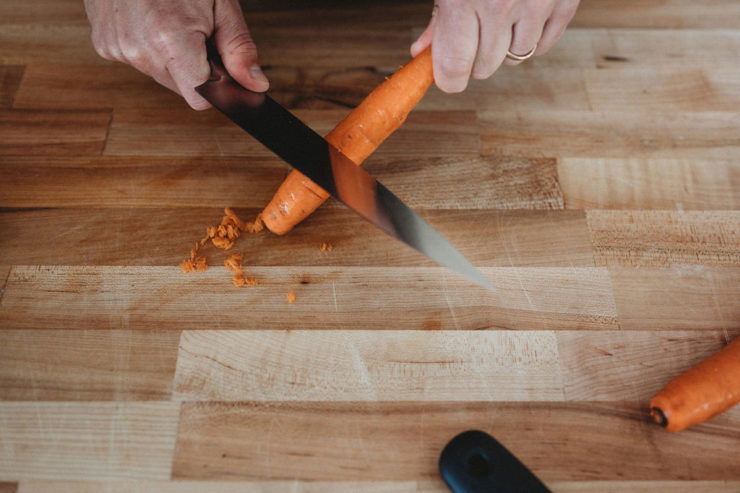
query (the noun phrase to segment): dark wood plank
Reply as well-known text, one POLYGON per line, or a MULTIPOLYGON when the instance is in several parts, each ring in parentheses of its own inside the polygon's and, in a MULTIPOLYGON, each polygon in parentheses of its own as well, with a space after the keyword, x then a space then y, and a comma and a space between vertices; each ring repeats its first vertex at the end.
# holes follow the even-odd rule
MULTIPOLYGON (((202 237, 206 227, 220 221, 222 210, 214 208, 122 209, 63 208, 59 209, 8 209, 0 214, 0 229, 15 232, 0 238, 0 264, 41 265, 177 265, 187 254, 193 243, 202 237)), ((478 266, 593 266, 592 249, 584 214, 579 211, 551 211, 429 210, 422 215, 478 266)), ((319 211, 287 235, 277 236, 267 232, 257 235, 246 235, 237 242, 235 250, 245 252, 248 265, 399 266, 429 266, 434 264, 423 256, 385 235, 350 211, 328 207, 319 211), (321 252, 318 246, 327 241, 335 248, 330 252, 321 252)), ((220 265, 227 254, 210 246, 202 251, 213 265, 220 265)), ((255 217, 259 209, 236 209, 245 219, 255 217)))
POLYGON ((183 405, 173 472, 173 478, 206 479, 412 480, 436 477, 439 452, 450 438, 466 429, 479 429, 490 432, 544 480, 662 480, 737 479, 740 472, 733 466, 740 437, 738 430, 739 413, 733 411, 684 433, 672 434, 649 422, 643 402, 605 403, 454 403, 187 403, 183 405))
MULTIPOLYGON (((2 159, 0 170, 6 179, 0 182, 0 207, 183 207, 237 207, 258 208, 266 205, 288 172, 288 166, 276 157, 247 159, 231 157, 143 157, 127 156, 61 157, 15 156, 2 159)), ((563 209, 564 202, 558 181, 555 160, 496 156, 486 157, 461 155, 456 157, 371 157, 365 167, 414 208, 485 209, 563 209)), ((343 207, 331 199, 324 207, 343 207)))
POLYGON ((0 359, 4 362, 0 369, 0 400, 50 401, 168 400, 170 396, 178 351, 179 333, 175 331, 113 331, 0 331, 0 359))
MULTIPOLYGON (((176 109, 129 110, 122 109, 115 112, 105 151, 106 155, 131 156, 210 156, 215 159, 221 156, 241 156, 258 157, 273 156, 268 150, 215 110, 197 113, 184 106, 176 109)), ((411 114, 405 124, 380 147, 374 157, 406 157, 410 154, 427 157, 478 155, 479 142, 478 129, 475 111, 419 111, 411 114)), ((298 110, 295 114, 321 135, 328 133, 350 110, 298 110)))
POLYGON ((7 66, 0 66, 0 109, 5 109, 9 108, 13 105, 14 99, 24 73, 24 66, 18 65, 11 65, 7 66))
POLYGON ((11 110, 0 110, 0 155, 70 155, 74 156, 85 155, 99 155, 102 151, 110 119, 110 112, 102 111, 68 112, 56 111, 11 110))
MULTIPOLYGON (((234 288, 224 267, 216 267, 202 273, 184 274, 179 267, 16 267, 12 270, 0 308, 0 327, 7 329, 210 329, 404 329, 519 329, 526 330, 547 329, 562 330, 618 328, 611 284, 606 269, 562 267, 554 268, 535 267, 481 268, 499 289, 492 293, 440 267, 246 267, 247 273, 260 281, 259 287, 234 288), (285 298, 288 292, 295 292, 296 302, 288 304, 285 298)), ((669 321, 673 314, 663 314, 669 321)))
POLYGON ((587 216, 597 265, 618 266, 666 266, 686 264, 740 266, 740 211, 588 211, 587 216))
POLYGON ((709 267, 701 265, 677 265, 672 268, 610 268, 621 329, 660 330, 677 330, 681 329, 696 330, 727 330, 740 328, 740 267, 709 267))
POLYGON ((17 493, 18 483, 8 482, 0 482, 0 493, 17 493))

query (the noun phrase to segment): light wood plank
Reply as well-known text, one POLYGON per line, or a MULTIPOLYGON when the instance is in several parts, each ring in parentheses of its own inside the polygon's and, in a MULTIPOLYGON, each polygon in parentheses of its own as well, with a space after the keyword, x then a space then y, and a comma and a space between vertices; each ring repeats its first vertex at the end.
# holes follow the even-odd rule
POLYGON ((183 400, 250 401, 527 401, 559 401, 563 397, 555 335, 550 330, 513 333, 496 331, 480 332, 447 331, 423 332, 397 331, 313 331, 191 331, 182 334, 175 381, 174 398, 183 400))
POLYGON ((740 436, 738 432, 739 408, 684 433, 673 434, 647 422, 644 406, 633 403, 522 404, 516 403, 184 403, 172 477, 194 479, 408 480, 436 477, 438 455, 448 440, 465 429, 480 429, 491 433, 546 482, 560 480, 737 480, 740 473, 734 466, 740 436))
POLYGON ((0 331, 0 359, 4 363, 0 367, 0 400, 48 401, 167 400, 170 396, 178 351, 179 334, 175 331, 114 331, 0 331))
POLYGON ((348 492, 367 493, 406 493, 410 492, 433 493, 449 493, 449 490, 440 479, 435 481, 355 481, 351 482, 333 481, 204 481, 56 481, 22 481, 18 493, 200 493, 204 492, 215 493, 344 493, 348 492))
POLYGON ((731 68, 718 66, 709 68, 686 67, 680 68, 669 68, 657 67, 650 69, 642 67, 635 69, 585 70, 585 85, 591 109, 598 111, 621 111, 631 109, 642 112, 657 111, 713 111, 736 112, 740 111, 740 74, 731 68))
POLYGON ((708 267, 701 265, 694 266, 675 266, 671 268, 642 268, 638 269, 622 268, 610 268, 621 329, 666 330, 676 330, 685 329, 694 330, 723 329, 727 330, 740 328, 740 267, 708 267))
MULTIPOLYGON (((80 17, 73 22, 62 22, 32 20, 0 25, 0 65, 24 65, 31 62, 66 61, 72 63, 90 63, 111 64, 115 62, 105 62, 95 51, 90 40, 90 28, 85 17, 80 17)), ((17 5, 21 3, 27 3, 36 10, 38 6, 33 2, 16 2, 8 5, 17 5)))
MULTIPOLYGON (((436 493, 448 493, 449 489, 441 480, 433 481, 368 481, 362 482, 282 481, 137 481, 56 481, 31 480, 20 482, 19 493, 198 493, 204 491, 219 493, 344 493, 349 491, 361 493, 402 493, 413 492, 436 493)), ((650 493, 663 490, 678 493, 724 493, 740 488, 740 481, 616 481, 556 481, 548 482, 547 486, 555 492, 570 492, 619 493, 623 492, 650 493)))
POLYGON ((484 154, 498 154, 534 157, 550 157, 641 158, 732 159, 740 152, 740 115, 735 113, 706 112, 686 113, 677 118, 674 114, 636 112, 632 111, 608 112, 592 112, 559 110, 532 112, 502 113, 494 109, 480 111, 481 137, 481 149, 484 154))
POLYGON ((736 161, 689 159, 637 159, 629 157, 622 159, 587 158, 563 158, 558 161, 558 177, 567 208, 576 209, 610 208, 620 209, 730 210, 740 208, 740 164, 736 161))
POLYGON ((669 491, 673 493, 724 493, 740 489, 740 481, 687 481, 595 481, 573 482, 555 482, 548 484, 556 493, 567 492, 580 493, 584 492, 603 493, 653 493, 657 491, 669 491))
MULTIPOLYGON (((215 157, 169 158, 101 156, 82 157, 13 156, 2 160, 0 171, 7 177, 0 185, 0 206, 11 207, 169 207, 174 206, 183 207, 264 207, 287 173, 288 167, 276 157, 255 158, 215 157)), ((423 157, 372 158, 366 168, 414 208, 479 209, 563 209, 564 201, 558 184, 556 162, 552 159, 526 159, 515 157, 461 156, 445 158, 423 157)), ((326 206, 344 208, 330 200, 326 206)))
POLYGON ((10 108, 13 103, 24 72, 24 66, 16 65, 10 65, 8 66, 0 66, 0 109, 5 108, 10 108))
POLYGON ((578 26, 601 27, 614 27, 689 28, 693 27, 712 28, 736 28, 740 20, 740 6, 732 0, 673 0, 653 2, 647 2, 639 0, 590 0, 582 2, 572 24, 578 26))
POLYGON ((110 117, 109 113, 104 111, 70 112, 18 110, 0 110, 0 156, 11 155, 96 155, 101 153, 105 139, 110 117))
POLYGON ((616 328, 616 311, 607 270, 594 268, 482 268, 498 289, 497 293, 488 291, 439 267, 397 268, 267 267, 246 269, 261 282, 258 288, 234 289, 224 267, 213 268, 204 273, 185 275, 176 267, 19 267, 12 270, 0 310, 0 320, 5 329, 39 328, 74 329, 261 329, 480 329, 484 328, 535 329, 593 329, 616 328), (297 301, 289 306, 285 301, 285 294, 291 291, 297 295, 297 301))
POLYGON ((568 401, 598 401, 631 400, 645 402, 677 375, 718 351, 740 332, 736 330, 729 333, 725 331, 672 331, 668 332, 638 331, 631 332, 617 331, 580 332, 564 331, 557 333, 558 351, 563 370, 564 397, 568 401))
POLYGON ((2 402, 0 406, 0 440, 4 444, 3 459, 0 463, 0 479, 14 481, 26 479, 168 479, 174 450, 179 410, 177 403, 22 403, 2 402))
POLYGON ((598 265, 615 266, 668 266, 681 264, 720 265, 735 266, 740 265, 740 211, 688 211, 684 212, 662 211, 591 211, 586 212, 594 249, 595 260, 598 265))
MULTIPOLYGON (((174 109, 122 109, 115 112, 105 150, 105 155, 130 156, 209 156, 214 159, 225 156, 271 157, 272 153, 222 115, 213 110, 197 113, 185 107, 174 109)), ((407 157, 411 151, 414 156, 431 157, 458 157, 478 155, 479 138, 475 111, 418 111, 412 113, 405 124, 378 149, 374 157, 407 157)), ((348 110, 297 110, 295 114, 316 131, 322 135, 327 133, 346 116, 348 110)))

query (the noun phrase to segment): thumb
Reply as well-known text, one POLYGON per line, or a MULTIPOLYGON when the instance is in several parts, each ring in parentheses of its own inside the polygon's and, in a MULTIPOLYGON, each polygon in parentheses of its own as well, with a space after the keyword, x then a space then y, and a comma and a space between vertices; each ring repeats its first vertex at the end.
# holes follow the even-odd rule
POLYGON ((215 2, 214 19, 215 28, 214 41, 226 68, 230 75, 243 86, 253 91, 262 92, 268 90, 269 82, 259 66, 256 46, 247 28, 238 0, 218 0, 215 2))
POLYGON ((433 38, 435 23, 436 25, 436 16, 438 9, 438 2, 435 1, 431 19, 426 29, 411 46, 410 50, 412 57, 416 56, 431 44, 433 38))

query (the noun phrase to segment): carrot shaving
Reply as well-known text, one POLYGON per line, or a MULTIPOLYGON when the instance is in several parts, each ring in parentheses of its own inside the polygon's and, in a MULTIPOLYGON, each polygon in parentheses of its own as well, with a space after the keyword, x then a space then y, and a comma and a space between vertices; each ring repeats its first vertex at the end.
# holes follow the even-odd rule
POLYGON ((296 298, 296 296, 294 292, 292 291, 288 293, 285 296, 287 303, 291 304, 295 302, 296 298))
POLYGON ((331 243, 325 242, 319 246, 320 251, 324 252, 324 251, 328 252, 333 250, 333 246, 331 243))

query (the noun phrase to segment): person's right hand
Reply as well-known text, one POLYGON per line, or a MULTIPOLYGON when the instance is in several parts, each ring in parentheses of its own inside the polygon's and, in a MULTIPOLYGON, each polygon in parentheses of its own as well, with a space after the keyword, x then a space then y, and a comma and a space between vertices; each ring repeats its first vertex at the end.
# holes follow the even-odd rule
POLYGON ((85 8, 92 27, 92 42, 97 52, 104 58, 129 64, 182 96, 193 109, 201 110, 211 106, 193 89, 207 80, 210 74, 210 67, 206 57, 206 39, 213 35, 215 44, 229 73, 243 86, 255 91, 266 91, 270 84, 258 65, 256 46, 248 31, 238 0, 85 0, 85 8))

